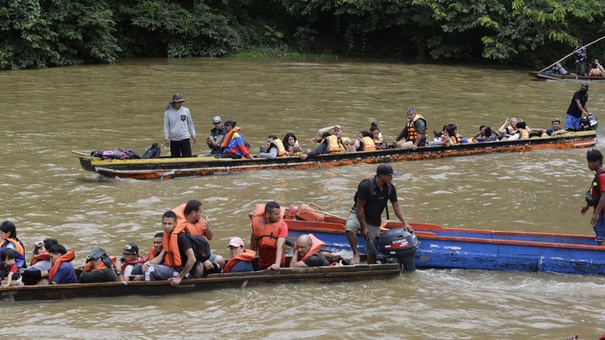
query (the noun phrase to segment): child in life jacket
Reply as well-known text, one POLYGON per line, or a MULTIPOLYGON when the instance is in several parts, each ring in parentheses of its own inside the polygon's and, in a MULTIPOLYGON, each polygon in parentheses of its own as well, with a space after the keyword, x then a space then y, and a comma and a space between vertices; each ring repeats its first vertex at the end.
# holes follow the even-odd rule
POLYGON ((1 287, 15 286, 19 286, 23 285, 21 276, 18 270, 16 263, 16 250, 9 248, 3 249, 1 254, 2 262, 1 268, 2 276, 1 287))

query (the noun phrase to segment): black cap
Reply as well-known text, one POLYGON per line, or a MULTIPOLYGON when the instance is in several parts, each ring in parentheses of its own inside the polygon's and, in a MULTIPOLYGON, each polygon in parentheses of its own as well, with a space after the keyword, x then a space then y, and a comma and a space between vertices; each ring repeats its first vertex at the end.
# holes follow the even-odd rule
POLYGON ((138 246, 135 243, 129 242, 124 247, 122 251, 123 254, 127 254, 132 255, 138 254, 139 250, 138 246))
POLYGON ((380 164, 377 168, 376 174, 379 175, 396 175, 399 173, 394 171, 390 165, 386 164, 380 164))
POLYGON ((587 83, 582 83, 581 85, 581 89, 585 89, 588 90, 589 86, 589 84, 587 83))
POLYGON ((228 126, 235 127, 236 123, 234 120, 229 120, 231 119, 227 120, 226 120, 223 125, 226 126, 228 126))

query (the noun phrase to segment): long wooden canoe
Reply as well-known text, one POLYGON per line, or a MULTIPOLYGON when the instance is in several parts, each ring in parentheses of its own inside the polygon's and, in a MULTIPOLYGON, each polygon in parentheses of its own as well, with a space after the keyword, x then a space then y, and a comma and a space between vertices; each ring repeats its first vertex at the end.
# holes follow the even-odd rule
MULTIPOLYGON (((605 247, 597 246, 594 236, 565 234, 509 231, 479 230, 460 228, 447 228, 432 224, 411 223, 420 244, 415 256, 416 268, 442 268, 496 270, 510 270, 534 272, 553 272, 575 274, 605 275, 605 247)), ((289 229, 289 239, 295 240, 299 235, 311 233, 326 243, 325 249, 336 252, 351 251, 344 230, 346 222, 342 219, 327 217, 325 222, 294 220, 287 221, 289 229)), ((365 253, 366 240, 358 235, 358 249, 361 254, 365 253)), ((386 229, 403 227, 400 222, 386 222, 386 229)))
POLYGON ((400 275, 400 268, 398 264, 384 264, 370 265, 359 264, 355 265, 297 268, 283 268, 277 271, 267 270, 245 273, 211 274, 206 278, 185 280, 178 286, 174 287, 170 285, 169 281, 145 281, 124 283, 120 282, 115 282, 84 284, 68 284, 44 286, 27 286, 0 288, 0 302, 36 300, 56 300, 72 298, 103 297, 112 297, 136 295, 153 296, 173 294, 180 294, 229 288, 241 288, 267 285, 265 284, 302 283, 324 283, 345 282, 369 280, 382 280, 396 277, 400 275))
POLYGON ((285 157, 273 159, 241 159, 237 160, 229 159, 217 159, 210 157, 170 158, 164 157, 153 159, 125 160, 104 160, 95 157, 79 156, 81 166, 84 170, 93 171, 106 176, 144 180, 149 179, 166 179, 189 176, 199 176, 257 170, 276 169, 306 169, 328 167, 365 163, 382 163, 432 159, 448 157, 474 155, 501 152, 524 152, 540 149, 555 149, 582 148, 594 146, 597 140, 596 131, 590 130, 563 134, 555 137, 535 138, 520 140, 462 144, 448 147, 434 146, 420 147, 416 150, 409 150, 393 149, 340 154, 336 155, 321 155, 303 160, 296 157, 285 157))
POLYGON ((529 75, 535 78, 545 80, 568 81, 605 81, 605 77, 585 76, 581 76, 574 74, 569 74, 565 75, 559 74, 549 74, 533 71, 529 71, 529 75))

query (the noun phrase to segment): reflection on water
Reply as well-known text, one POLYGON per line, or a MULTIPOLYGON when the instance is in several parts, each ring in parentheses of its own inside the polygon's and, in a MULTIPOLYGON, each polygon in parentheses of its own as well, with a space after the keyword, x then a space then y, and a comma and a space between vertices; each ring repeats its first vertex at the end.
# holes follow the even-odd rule
MULTIPOLYGON (((116 64, 0 73, 1 129, 0 218, 13 220, 27 245, 52 235, 78 254, 75 264, 83 264, 84 254, 97 244, 116 256, 125 242, 135 241, 146 254, 163 212, 193 198, 201 199, 214 230, 213 251, 227 256, 227 240, 235 235, 248 239, 250 224, 247 214, 258 203, 275 200, 283 204, 315 202, 330 212, 345 217, 354 202, 352 198, 359 181, 374 174, 375 164, 311 170, 275 170, 163 181, 110 180, 82 170, 72 150, 132 148, 140 153, 163 138, 163 109, 173 92, 182 92, 192 113, 200 141, 211 128, 211 116, 236 120, 255 152, 270 133, 282 136, 293 130, 304 147, 311 147, 308 141, 321 127, 340 123, 351 138, 375 121, 389 142, 399 133, 405 119, 405 108, 413 106, 428 119, 431 131, 453 122, 464 136, 474 135, 482 123, 498 128, 508 116, 521 116, 531 127, 548 128, 551 118, 562 118, 578 83, 532 82, 524 71, 449 66, 350 61, 306 62, 196 59, 171 60, 145 59, 116 64)), ((167 297, 142 297, 20 303, 11 307, 2 335, 21 335, 35 328, 53 338, 114 338, 203 335, 209 338, 225 338, 242 333, 255 338, 267 337, 280 338, 463 338, 560 338, 576 332, 588 340, 602 334, 604 279, 600 277, 454 270, 427 270, 385 282, 285 285, 167 297)), ((392 164, 401 174, 393 179, 407 216, 413 221, 459 227, 592 234, 588 219, 579 215, 584 190, 591 178, 585 162, 585 149, 536 151, 528 153, 487 155, 392 164)), ((591 84, 589 106, 598 116, 602 110, 601 84, 591 84)), ((194 145, 194 153, 207 153, 204 142, 194 145)))

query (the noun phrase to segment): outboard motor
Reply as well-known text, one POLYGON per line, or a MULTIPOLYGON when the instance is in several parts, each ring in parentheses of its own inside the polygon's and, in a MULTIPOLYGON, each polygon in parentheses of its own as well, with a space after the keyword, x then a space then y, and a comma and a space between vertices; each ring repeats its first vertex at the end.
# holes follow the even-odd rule
POLYGON ((405 271, 416 271, 414 256, 419 246, 419 241, 414 233, 410 233, 403 228, 396 228, 382 233, 378 241, 379 243, 379 253, 376 258, 384 262, 398 262, 405 271))
POLYGON ((593 114, 589 114, 588 117, 583 117, 580 123, 582 131, 583 130, 594 130, 596 131, 598 126, 598 122, 596 116, 593 114))

